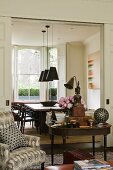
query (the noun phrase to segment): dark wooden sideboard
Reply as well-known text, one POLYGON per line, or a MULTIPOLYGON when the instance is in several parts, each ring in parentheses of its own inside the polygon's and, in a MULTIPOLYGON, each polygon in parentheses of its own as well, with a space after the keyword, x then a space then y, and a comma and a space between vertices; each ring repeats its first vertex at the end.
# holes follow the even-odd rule
POLYGON ((110 124, 106 124, 105 126, 101 127, 94 126, 92 127, 88 126, 90 127, 81 126, 80 128, 65 128, 61 126, 56 127, 54 126, 50 126, 49 129, 49 133, 51 136, 51 163, 53 166, 54 160, 53 158, 54 154, 54 149, 53 151, 54 145, 54 138, 55 134, 57 136, 62 136, 63 140, 64 147, 66 144, 66 137, 69 136, 92 136, 92 142, 93 156, 95 156, 95 136, 98 135, 103 135, 104 147, 103 146, 104 156, 104 160, 107 160, 107 154, 106 156, 107 150, 107 135, 110 134, 111 126, 110 124))

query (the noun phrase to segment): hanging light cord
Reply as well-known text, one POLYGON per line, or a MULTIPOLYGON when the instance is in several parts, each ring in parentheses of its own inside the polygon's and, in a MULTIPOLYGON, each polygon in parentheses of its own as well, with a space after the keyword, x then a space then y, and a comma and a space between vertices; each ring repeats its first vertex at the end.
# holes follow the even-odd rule
POLYGON ((47 28, 47 62, 48 60, 48 28, 50 28, 50 26, 48 25, 44 26, 47 28))
POLYGON ((44 33, 47 31, 43 30, 42 29, 43 37, 43 59, 44 57, 44 33))

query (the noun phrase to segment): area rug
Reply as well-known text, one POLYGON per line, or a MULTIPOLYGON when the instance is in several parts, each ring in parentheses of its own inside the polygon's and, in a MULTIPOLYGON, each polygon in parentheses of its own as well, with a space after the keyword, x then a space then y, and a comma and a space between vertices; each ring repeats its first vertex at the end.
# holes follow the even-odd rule
MULTIPOLYGON (((55 154, 54 157, 54 164, 63 164, 63 154, 55 154)), ((104 153, 102 152, 96 152, 95 158, 98 159, 104 160, 104 153)), ((51 155, 50 154, 46 156, 46 159, 45 166, 51 165, 51 155)), ((111 151, 107 152, 107 160, 113 160, 113 152, 109 152, 111 151)), ((92 153, 91 152, 91 154, 92 154, 92 153)))

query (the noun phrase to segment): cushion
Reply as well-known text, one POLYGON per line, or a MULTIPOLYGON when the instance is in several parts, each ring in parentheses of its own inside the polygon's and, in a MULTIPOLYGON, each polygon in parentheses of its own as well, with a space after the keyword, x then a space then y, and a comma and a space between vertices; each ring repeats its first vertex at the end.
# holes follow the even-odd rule
POLYGON ((28 146, 28 145, 27 141, 26 141, 24 136, 21 132, 17 127, 16 124, 13 124, 8 127, 3 129, 1 129, 0 136, 0 139, 1 137, 0 142, 1 140, 3 144, 4 143, 8 145, 9 145, 10 152, 11 151, 15 149, 20 147, 24 147, 28 146))

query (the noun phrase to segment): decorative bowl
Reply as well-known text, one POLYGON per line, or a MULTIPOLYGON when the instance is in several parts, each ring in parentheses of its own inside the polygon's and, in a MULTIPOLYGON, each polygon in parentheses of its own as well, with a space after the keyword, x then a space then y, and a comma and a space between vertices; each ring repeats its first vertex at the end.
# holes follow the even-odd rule
POLYGON ((58 101, 41 101, 43 102, 39 102, 45 107, 50 107, 54 106, 57 102, 58 101))
POLYGON ((109 114, 107 110, 103 108, 98 108, 100 109, 95 110, 94 114, 94 118, 96 122, 97 123, 104 123, 108 120, 109 116, 109 114))

